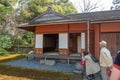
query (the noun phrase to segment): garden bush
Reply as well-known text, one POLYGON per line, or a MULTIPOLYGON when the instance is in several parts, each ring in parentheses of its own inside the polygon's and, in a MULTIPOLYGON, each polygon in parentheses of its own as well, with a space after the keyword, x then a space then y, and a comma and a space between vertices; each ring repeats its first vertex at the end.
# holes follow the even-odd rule
POLYGON ((7 52, 5 49, 1 48, 0 49, 0 55, 5 55, 7 52))

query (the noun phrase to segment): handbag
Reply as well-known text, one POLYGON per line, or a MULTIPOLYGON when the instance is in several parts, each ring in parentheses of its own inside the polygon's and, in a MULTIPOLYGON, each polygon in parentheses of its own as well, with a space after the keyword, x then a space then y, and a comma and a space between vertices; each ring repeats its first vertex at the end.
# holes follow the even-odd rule
POLYGON ((85 61, 80 61, 80 65, 82 66, 85 66, 85 61))
POLYGON ((90 55, 91 59, 95 62, 99 62, 99 61, 96 57, 91 54, 90 55))
POLYGON ((111 76, 112 70, 108 70, 110 71, 107 71, 108 76, 111 76))

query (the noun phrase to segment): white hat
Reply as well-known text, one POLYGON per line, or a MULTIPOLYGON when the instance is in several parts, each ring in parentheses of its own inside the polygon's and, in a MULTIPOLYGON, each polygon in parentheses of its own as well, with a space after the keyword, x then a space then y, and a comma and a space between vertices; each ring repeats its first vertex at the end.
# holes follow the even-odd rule
POLYGON ((98 44, 105 46, 107 46, 107 42, 106 41, 102 41, 98 44))

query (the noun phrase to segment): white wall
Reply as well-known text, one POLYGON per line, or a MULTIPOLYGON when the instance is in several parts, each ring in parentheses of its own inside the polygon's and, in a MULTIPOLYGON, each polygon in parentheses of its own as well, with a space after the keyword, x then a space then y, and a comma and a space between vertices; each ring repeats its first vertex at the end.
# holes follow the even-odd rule
POLYGON ((35 48, 43 48, 43 34, 36 34, 36 39, 35 44, 35 48))
POLYGON ((76 52, 80 53, 81 51, 81 36, 77 36, 77 49, 78 51, 76 52))
POLYGON ((81 34, 81 49, 85 49, 85 33, 83 31, 81 34))
POLYGON ((59 48, 68 48, 68 33, 59 33, 59 48))

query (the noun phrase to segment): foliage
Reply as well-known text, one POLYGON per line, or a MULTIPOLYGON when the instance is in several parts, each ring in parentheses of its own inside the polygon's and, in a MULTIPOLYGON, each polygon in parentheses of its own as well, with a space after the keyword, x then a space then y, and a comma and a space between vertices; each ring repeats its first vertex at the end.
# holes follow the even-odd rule
POLYGON ((1 48, 0 47, 0 52, 7 52, 5 49, 1 48))
POLYGON ((5 49, 1 48, 0 49, 0 55, 5 55, 7 52, 5 49))
POLYGON ((57 12, 61 13, 61 14, 76 13, 77 11, 76 10, 70 2, 63 3, 58 0, 57 1, 49 0, 32 0, 27 3, 27 6, 24 7, 24 10, 22 6, 22 8, 20 14, 23 18, 23 21, 24 19, 26 23, 27 22, 34 18, 35 17, 39 15, 45 11, 46 11, 48 7, 50 7, 57 12))
POLYGON ((17 34, 19 35, 12 37, 14 38, 13 41, 14 39, 13 45, 16 46, 20 46, 18 47, 23 46, 27 46, 31 47, 34 46, 34 34, 35 33, 26 31, 21 35, 22 34, 17 34))
POLYGON ((71 3, 67 0, 0 0, 0 31, 4 32, 2 33, 0 33, 0 44, 1 48, 7 49, 8 48, 9 48, 14 45, 18 45, 18 49, 20 45, 27 46, 25 45, 29 46, 33 46, 34 44, 34 36, 32 32, 26 32, 22 30, 20 30, 16 28, 15 28, 18 24, 31 21, 33 18, 39 15, 45 11, 48 7, 52 7, 52 9, 62 14, 74 13, 78 12, 76 10, 71 3))
POLYGON ((0 20, 1 22, 4 18, 4 16, 2 15, 6 15, 7 11, 4 5, 0 4, 0 20))
POLYGON ((32 32, 28 32, 26 31, 23 36, 22 39, 21 43, 22 42, 21 44, 23 45, 32 46, 34 45, 34 34, 32 32))
POLYGON ((12 8, 10 4, 9 5, 9 1, 4 0, 0 0, 0 24, 1 24, 5 21, 7 16, 9 12, 9 10, 12 10, 12 8))
POLYGON ((10 48, 12 45, 13 47, 12 42, 12 37, 8 34, 1 32, 0 33, 0 47, 5 49, 6 48, 10 48))
POLYGON ((113 6, 110 8, 113 10, 120 10, 120 0, 113 0, 113 6))

